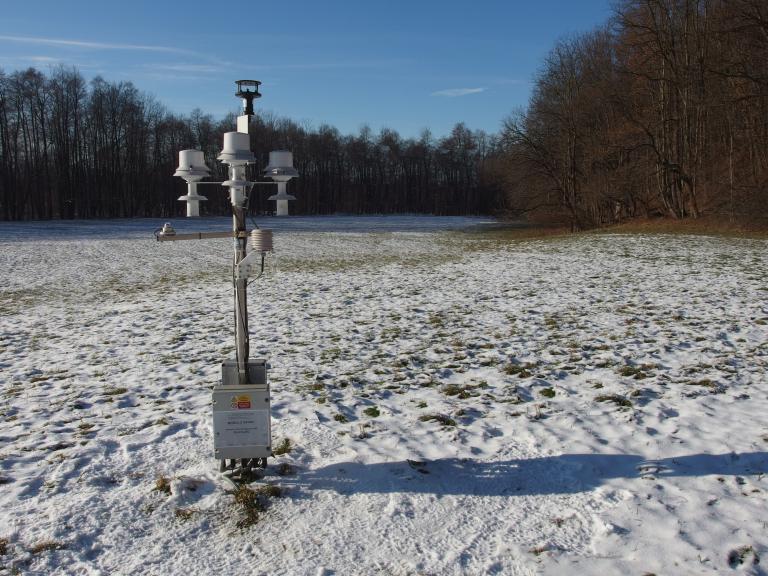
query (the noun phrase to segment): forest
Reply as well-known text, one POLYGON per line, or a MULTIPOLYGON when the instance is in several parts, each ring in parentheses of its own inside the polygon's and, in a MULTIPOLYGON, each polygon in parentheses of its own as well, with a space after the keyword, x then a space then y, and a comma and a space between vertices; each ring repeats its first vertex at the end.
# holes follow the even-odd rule
MULTIPOLYGON (((297 199, 291 210, 300 214, 366 213, 492 214, 587 229, 637 218, 662 217, 679 219, 709 216, 726 221, 765 220, 768 215, 768 4, 763 0, 620 0, 614 4, 611 20, 594 30, 562 39, 550 50, 534 80, 529 104, 501 120, 497 135, 472 130, 460 122, 445 137, 434 137, 426 128, 418 138, 405 138, 387 127, 376 133, 364 126, 356 135, 343 135, 331 125, 315 127, 259 112, 252 123, 252 149, 264 167, 270 150, 291 149, 300 177, 289 185, 297 199)), ((225 180, 222 167, 216 160, 224 133, 235 126, 233 115, 218 120, 198 109, 188 115, 176 114, 129 82, 109 82, 100 77, 87 81, 76 69, 59 67, 46 74, 34 69, 0 72, 0 220, 161 216, 180 214, 184 182, 172 177, 181 148, 203 149, 215 180, 225 180)), ((228 214, 226 198, 208 192, 207 214, 228 214)), ((249 209, 258 214, 272 209, 263 195, 255 195, 249 209)))
MULTIPOLYGON (((235 120, 233 113, 218 121, 197 109, 188 116, 176 115, 129 82, 111 83, 98 76, 88 83, 77 70, 60 67, 47 76, 34 68, 0 75, 0 217, 7 220, 69 218, 160 217, 183 213, 184 205, 176 199, 187 190, 185 182, 172 176, 177 166, 178 150, 196 148, 204 151, 213 181, 226 181, 226 167, 216 161, 225 132, 234 130, 235 120)), ((251 147, 258 161, 249 177, 259 180, 258 167, 266 166, 270 150, 286 149, 292 151, 300 177, 291 182, 288 190, 297 197, 291 211, 303 214, 352 213, 405 213, 459 214, 490 213, 498 203, 497 191, 482 180, 483 165, 497 145, 494 138, 458 123, 448 136, 436 140, 426 129, 418 140, 402 138, 395 130, 383 129, 376 135, 365 125, 357 135, 343 136, 334 128, 324 124, 315 129, 260 111, 251 121, 251 147)), ((225 193, 207 188, 203 214, 227 214, 232 211, 225 193)), ((266 201, 267 194, 254 194, 250 202, 250 211, 261 214, 274 209, 274 204, 266 201)))
POLYGON ((615 4, 612 21, 594 31, 558 42, 541 66, 528 108, 514 113, 504 121, 496 170, 505 179, 506 207, 511 211, 535 213, 581 230, 634 218, 660 216, 677 219, 710 216, 723 221, 764 220, 768 213, 768 3, 764 0, 625 0, 615 4))

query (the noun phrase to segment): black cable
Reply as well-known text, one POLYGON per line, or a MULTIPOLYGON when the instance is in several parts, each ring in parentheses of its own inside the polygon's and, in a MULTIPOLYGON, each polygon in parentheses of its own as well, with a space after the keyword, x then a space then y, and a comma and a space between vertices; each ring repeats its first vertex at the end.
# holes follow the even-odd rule
POLYGON ((250 213, 250 201, 253 191, 255 187, 255 183, 251 183, 251 185, 247 199, 246 214, 255 229, 259 229, 259 227, 252 215, 250 213))
POLYGON ((263 253, 262 252, 261 261, 261 268, 259 274, 255 277, 249 282, 248 282, 247 286, 249 286, 255 281, 259 279, 264 273, 265 257, 263 253))
MULTIPOLYGON (((247 328, 247 321, 246 317, 247 313, 247 303, 246 301, 247 295, 244 291, 242 304, 239 301, 237 295, 237 279, 235 273, 237 265, 237 255, 234 256, 233 273, 233 282, 235 302, 236 309, 235 314, 235 318, 236 330, 238 323, 237 312, 239 309, 240 315, 239 327, 244 337, 244 345, 246 358, 242 360, 245 362, 249 356, 250 352, 250 347, 249 332, 247 328)), ((240 360, 237 348, 237 341, 236 343, 236 358, 239 364, 240 360)))

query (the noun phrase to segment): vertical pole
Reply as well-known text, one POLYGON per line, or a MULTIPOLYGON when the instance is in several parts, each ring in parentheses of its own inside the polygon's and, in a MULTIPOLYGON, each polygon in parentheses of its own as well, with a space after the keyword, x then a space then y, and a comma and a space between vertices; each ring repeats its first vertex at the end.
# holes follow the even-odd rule
MULTIPOLYGON (((276 216, 288 216, 288 200, 276 200, 276 216)), ((278 196, 286 196, 286 182, 282 181, 278 181, 277 184, 278 192, 278 196)))
MULTIPOLYGON (((247 278, 237 279, 233 272, 233 277, 235 296, 235 321, 236 329, 235 334, 236 354, 240 384, 248 383, 247 363, 249 358, 249 336, 247 302, 246 292, 247 278)), ((234 263, 235 268, 246 256, 247 242, 245 219, 245 189, 241 187, 233 187, 231 190, 233 211, 234 263)), ((245 180, 246 166, 230 166, 230 180, 245 180)))
MULTIPOLYGON (((199 217, 199 202, 187 200, 187 217, 199 217)), ((197 182, 189 181, 188 184, 188 190, 187 195, 191 197, 197 197, 197 182)))

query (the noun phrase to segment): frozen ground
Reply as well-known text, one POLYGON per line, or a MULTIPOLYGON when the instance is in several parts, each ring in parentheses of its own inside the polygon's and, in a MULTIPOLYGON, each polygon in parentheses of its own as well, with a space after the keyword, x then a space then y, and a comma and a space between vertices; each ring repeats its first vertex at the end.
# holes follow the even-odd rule
POLYGON ((51 234, 48 224, 0 226, 0 573, 61 574, 415 574, 764 574, 767 561, 768 415, 768 242, 698 237, 607 235, 505 242, 497 234, 448 231, 434 219, 425 232, 416 218, 365 227, 339 218, 277 233, 269 274, 252 285, 249 294, 253 355, 270 355, 275 445, 290 438, 291 451, 271 459, 267 474, 251 488, 274 484, 282 495, 258 494, 264 510, 255 515, 217 472, 211 453, 210 388, 218 379, 220 360, 232 354, 229 241, 157 243, 149 239, 154 220, 127 240, 104 238, 105 224, 51 234))
MULTIPOLYGON (((320 217, 294 216, 288 218, 258 217, 249 221, 259 226, 283 232, 326 232, 392 232, 461 230, 475 227, 492 226, 499 224, 495 219, 479 217, 442 217, 418 215, 379 216, 333 216, 320 217)), ((118 238, 146 239, 148 230, 152 231, 162 226, 164 219, 115 219, 111 220, 74 220, 18 222, 0 222, 0 241, 15 241, 63 239, 85 239, 101 237, 104 233, 106 225, 109 229, 109 234, 118 238)), ((231 230, 231 217, 206 217, 193 219, 172 219, 174 228, 179 232, 196 231, 231 230)))

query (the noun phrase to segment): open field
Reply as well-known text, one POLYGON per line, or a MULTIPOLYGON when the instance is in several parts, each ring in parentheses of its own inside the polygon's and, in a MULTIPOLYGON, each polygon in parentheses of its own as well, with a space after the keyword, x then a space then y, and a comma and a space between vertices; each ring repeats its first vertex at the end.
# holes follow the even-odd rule
POLYGON ((417 219, 394 226, 356 224, 346 233, 343 219, 319 220, 316 228, 278 231, 268 273, 249 288, 252 356, 270 356, 275 446, 282 446, 250 500, 219 475, 211 453, 210 388, 233 349, 229 241, 155 243, 148 230, 111 232, 105 223, 79 235, 72 230, 38 239, 46 224, 26 225, 28 232, 0 230, 0 573, 63 574, 586 574, 766 574, 768 475, 768 244, 767 240, 678 235, 594 234, 536 239, 450 230, 435 219, 426 232, 417 219))

